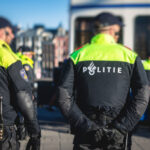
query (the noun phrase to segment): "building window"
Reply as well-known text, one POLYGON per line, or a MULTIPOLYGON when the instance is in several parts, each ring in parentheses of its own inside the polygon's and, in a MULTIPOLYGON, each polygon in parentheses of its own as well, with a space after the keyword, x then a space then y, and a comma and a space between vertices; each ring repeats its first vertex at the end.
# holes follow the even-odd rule
POLYGON ((25 41, 28 42, 29 41, 29 37, 25 37, 25 41))
POLYGON ((134 38, 135 36, 134 45, 134 49, 139 55, 142 59, 144 59, 148 56, 146 55, 150 55, 150 16, 138 16, 137 18, 136 16, 135 23, 135 34, 134 38))
POLYGON ((43 36, 43 41, 48 41, 46 35, 44 38, 43 36))
POLYGON ((38 42, 39 41, 39 37, 35 37, 35 41, 38 42))
MULTIPOLYGON (((75 24, 75 45, 74 49, 76 49, 87 43, 89 43, 92 37, 93 35, 94 37, 94 31, 93 33, 94 29, 93 22, 93 17, 80 17, 76 19, 75 24)), ((122 43, 123 39, 121 38, 123 38, 122 34, 123 36, 122 29, 121 31, 119 41, 119 43, 122 43)), ((121 20, 119 21, 122 21, 122 18, 121 17, 117 17, 121 20)))

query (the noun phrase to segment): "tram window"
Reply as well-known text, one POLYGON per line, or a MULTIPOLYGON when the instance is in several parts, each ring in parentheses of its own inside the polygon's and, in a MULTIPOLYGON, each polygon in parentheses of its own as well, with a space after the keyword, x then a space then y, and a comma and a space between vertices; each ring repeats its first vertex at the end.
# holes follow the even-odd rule
POLYGON ((75 22, 75 49, 89 42, 91 38, 93 35, 91 28, 92 28, 92 18, 77 18, 75 22))
MULTIPOLYGON (((93 23, 93 17, 80 17, 76 19, 75 24, 75 48, 76 50, 79 46, 80 47, 85 44, 90 42, 91 39, 94 34, 93 31, 94 31, 92 23, 93 23)), ((123 39, 121 38, 123 38, 122 34, 123 35, 122 29, 120 33, 119 43, 122 43, 123 39)), ((121 20, 119 21, 122 21, 122 18, 121 17, 117 17, 121 20)))
POLYGON ((136 16, 135 23, 135 36, 134 49, 139 55, 142 59, 145 59, 146 58, 148 53, 150 54, 150 16, 138 16, 137 18, 136 16))

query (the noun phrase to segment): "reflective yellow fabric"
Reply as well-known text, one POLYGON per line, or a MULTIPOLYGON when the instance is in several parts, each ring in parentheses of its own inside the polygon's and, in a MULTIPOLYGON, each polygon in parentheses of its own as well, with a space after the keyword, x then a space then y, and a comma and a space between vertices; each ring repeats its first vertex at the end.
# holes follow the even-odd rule
POLYGON ((131 51, 125 47, 120 44, 115 43, 113 37, 107 34, 99 34, 92 38, 91 44, 86 45, 77 51, 76 51, 70 55, 72 56, 70 56, 74 63, 75 64, 82 61, 115 61, 126 62, 132 64, 134 64, 135 60, 137 56, 137 54, 132 51, 131 51))
POLYGON ((143 61, 142 62, 145 70, 150 70, 150 60, 148 59, 143 61))
POLYGON ((1 40, 0 41, 0 66, 1 66, 7 69, 8 67, 14 63, 19 60, 18 58, 7 43, 1 40))
POLYGON ((22 53, 21 52, 17 52, 16 54, 20 60, 20 57, 21 59, 22 53))
POLYGON ((31 68, 33 68, 34 61, 28 57, 24 55, 20 52, 16 53, 16 54, 20 59, 23 65, 27 64, 30 65, 31 68))

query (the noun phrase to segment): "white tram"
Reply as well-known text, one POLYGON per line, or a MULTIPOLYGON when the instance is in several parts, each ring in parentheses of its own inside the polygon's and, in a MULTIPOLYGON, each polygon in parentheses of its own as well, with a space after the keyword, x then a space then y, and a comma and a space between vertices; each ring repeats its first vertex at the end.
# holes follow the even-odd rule
POLYGON ((92 20, 92 18, 102 12, 110 12, 118 16, 125 25, 126 26, 122 29, 120 38, 119 42, 131 48, 137 52, 141 57, 144 60, 146 56, 148 51, 150 51, 150 0, 70 0, 70 38, 69 49, 71 54, 76 48, 78 48, 91 40, 93 28, 91 24, 92 20))

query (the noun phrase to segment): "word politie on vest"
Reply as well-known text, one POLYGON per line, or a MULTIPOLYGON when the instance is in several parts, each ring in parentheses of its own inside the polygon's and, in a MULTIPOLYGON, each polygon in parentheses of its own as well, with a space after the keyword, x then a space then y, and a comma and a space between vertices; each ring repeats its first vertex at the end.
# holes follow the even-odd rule
POLYGON ((90 64, 88 67, 83 67, 83 73, 87 72, 88 70, 89 74, 90 75, 94 75, 96 73, 115 73, 122 74, 122 67, 110 67, 112 66, 99 67, 95 66, 93 62, 91 63, 90 64))

